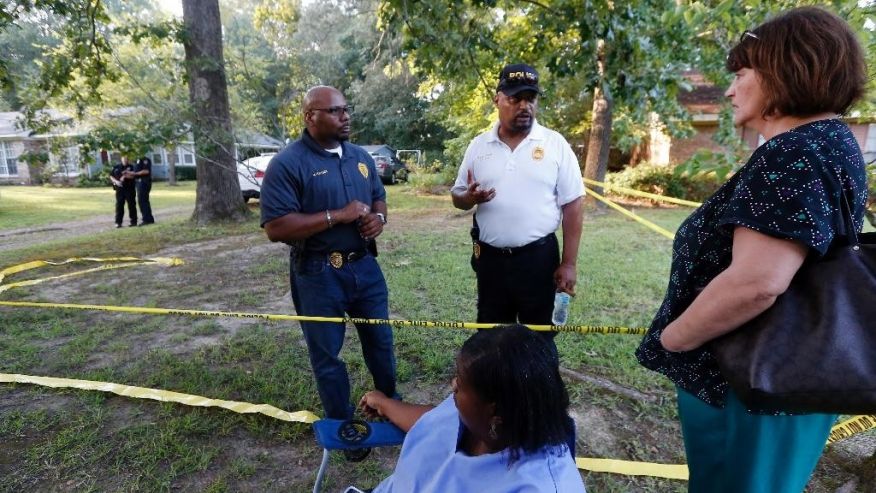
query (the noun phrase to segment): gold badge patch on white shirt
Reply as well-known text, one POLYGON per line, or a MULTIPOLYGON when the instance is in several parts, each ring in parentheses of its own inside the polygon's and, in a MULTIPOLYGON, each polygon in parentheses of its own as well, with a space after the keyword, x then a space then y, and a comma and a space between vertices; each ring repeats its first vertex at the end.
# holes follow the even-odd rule
POLYGON ((544 148, 540 146, 537 146, 533 149, 532 154, 532 159, 536 161, 541 161, 544 157, 544 152, 545 154, 544 148))

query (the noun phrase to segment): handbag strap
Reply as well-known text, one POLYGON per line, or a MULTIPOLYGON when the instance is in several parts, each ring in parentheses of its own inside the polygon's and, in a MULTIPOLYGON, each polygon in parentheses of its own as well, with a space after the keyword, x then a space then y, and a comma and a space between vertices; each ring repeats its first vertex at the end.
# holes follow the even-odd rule
POLYGON ((849 245, 858 245, 858 238, 851 207, 848 201, 841 177, 836 169, 831 166, 824 164, 828 170, 827 175, 829 175, 840 195, 841 202, 840 207, 842 211, 841 218, 842 229, 849 245))
POLYGON ((844 228, 849 245, 858 245, 858 234, 855 226, 850 204, 848 203, 848 199, 845 192, 841 186, 840 191, 842 201, 841 206, 844 212, 843 216, 845 220, 844 228))

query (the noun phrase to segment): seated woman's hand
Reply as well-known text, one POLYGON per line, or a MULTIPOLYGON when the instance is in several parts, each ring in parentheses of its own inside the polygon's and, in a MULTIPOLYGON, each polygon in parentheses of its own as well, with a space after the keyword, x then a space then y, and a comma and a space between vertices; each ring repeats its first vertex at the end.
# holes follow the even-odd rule
POLYGON ((364 394, 359 403, 359 408, 368 419, 375 419, 379 417, 385 417, 382 410, 383 403, 389 399, 385 394, 380 391, 374 390, 364 394))

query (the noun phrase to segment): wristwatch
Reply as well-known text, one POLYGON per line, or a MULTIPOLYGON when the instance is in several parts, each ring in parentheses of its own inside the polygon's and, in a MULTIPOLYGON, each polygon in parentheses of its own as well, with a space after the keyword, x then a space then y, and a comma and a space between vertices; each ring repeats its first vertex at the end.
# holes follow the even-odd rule
POLYGON ((376 214, 384 225, 388 222, 387 221, 385 214, 377 212, 376 214))

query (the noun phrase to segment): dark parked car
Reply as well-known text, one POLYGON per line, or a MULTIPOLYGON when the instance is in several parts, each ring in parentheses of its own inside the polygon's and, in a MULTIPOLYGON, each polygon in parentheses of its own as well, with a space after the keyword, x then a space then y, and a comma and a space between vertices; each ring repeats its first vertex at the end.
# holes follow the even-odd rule
POLYGON ((408 177, 409 171, 403 162, 394 157, 390 157, 375 153, 370 153, 375 162, 378 174, 382 181, 387 184, 394 184, 398 181, 407 181, 408 177))

